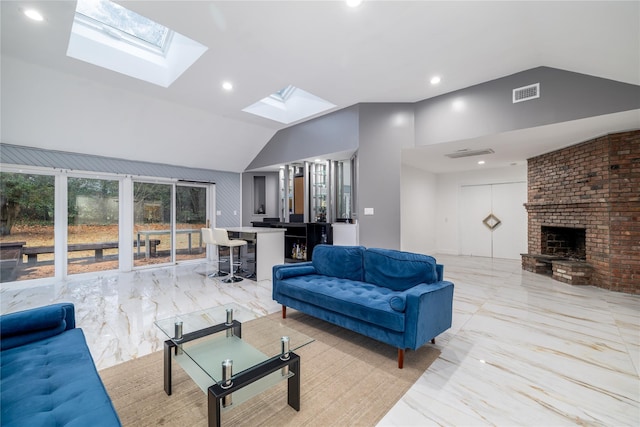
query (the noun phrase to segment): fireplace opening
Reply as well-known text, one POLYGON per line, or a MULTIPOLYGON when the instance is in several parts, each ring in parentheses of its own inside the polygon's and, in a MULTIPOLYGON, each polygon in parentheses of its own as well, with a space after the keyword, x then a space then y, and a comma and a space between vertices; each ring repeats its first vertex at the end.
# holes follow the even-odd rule
POLYGON ((573 260, 577 260, 586 261, 586 230, 582 228, 554 227, 542 226, 541 231, 541 253, 544 255, 549 255, 561 257, 573 260))

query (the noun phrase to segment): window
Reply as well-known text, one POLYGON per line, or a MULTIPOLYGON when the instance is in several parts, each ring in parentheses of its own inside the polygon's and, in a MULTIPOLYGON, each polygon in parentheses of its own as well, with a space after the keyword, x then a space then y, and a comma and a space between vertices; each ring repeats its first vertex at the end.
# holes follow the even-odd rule
POLYGON ((1 267, 0 282, 19 281, 30 279, 55 277, 54 252, 55 180, 54 176, 45 175, 0 172, 0 251, 1 267))

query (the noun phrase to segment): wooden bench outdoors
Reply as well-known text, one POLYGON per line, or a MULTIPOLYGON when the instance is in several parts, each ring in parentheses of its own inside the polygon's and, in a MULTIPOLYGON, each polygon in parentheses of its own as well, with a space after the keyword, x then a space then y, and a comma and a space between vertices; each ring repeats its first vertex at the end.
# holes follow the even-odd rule
POLYGON ((26 242, 0 242, 0 282, 14 281, 17 276, 17 269, 19 264, 21 263, 22 249, 26 242))
MULTIPOLYGON (((102 261, 105 249, 115 249, 119 247, 119 242, 97 242, 95 243, 91 243, 71 244, 67 246, 67 251, 70 252, 89 251, 93 250, 95 253, 94 257, 96 261, 102 261)), ((56 247, 52 246, 38 246, 34 247, 22 247, 22 254, 26 254, 28 259, 27 264, 33 264, 37 263, 37 256, 40 254, 54 253, 56 247)), ((160 243, 160 239, 149 240, 150 252, 154 257, 156 253, 156 248, 160 243)), ((133 241, 133 247, 137 247, 137 241, 133 241)), ((145 245, 145 241, 141 241, 139 245, 143 246, 145 245)))

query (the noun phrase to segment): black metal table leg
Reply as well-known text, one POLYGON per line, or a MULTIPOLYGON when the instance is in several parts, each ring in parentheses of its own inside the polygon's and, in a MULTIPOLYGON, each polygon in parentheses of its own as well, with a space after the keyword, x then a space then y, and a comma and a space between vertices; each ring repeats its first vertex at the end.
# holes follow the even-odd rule
POLYGON ((221 427, 221 415, 222 397, 216 397, 212 391, 209 387, 208 394, 208 427, 221 427))
MULTIPOLYGON (((227 330, 232 331, 233 334, 239 338, 242 336, 242 324, 236 320, 234 320, 229 324, 223 323, 202 329, 202 330, 184 334, 180 344, 189 342, 193 340, 227 330)), ((167 395, 171 395, 172 375, 171 357, 172 349, 175 349, 176 354, 178 354, 178 344, 171 340, 166 340, 164 343, 164 388, 167 395)))
POLYGON ((232 379, 232 385, 228 388, 224 389, 217 383, 209 387, 207 392, 208 402, 208 427, 221 427, 221 417, 222 401, 224 397, 238 390, 259 380, 272 373, 280 370, 288 365, 290 373, 294 375, 288 378, 288 404, 298 412, 300 409, 300 357, 291 351, 289 359, 285 360, 275 357, 266 363, 247 370, 241 373, 232 379))
POLYGON ((170 340, 164 341, 164 389, 167 395, 171 395, 172 381, 172 377, 171 354, 172 348, 176 345, 170 340))
POLYGON ((297 355, 295 360, 289 365, 289 370, 294 375, 288 378, 288 404, 297 411, 300 411, 300 385, 301 381, 300 370, 300 360, 298 356, 297 355))

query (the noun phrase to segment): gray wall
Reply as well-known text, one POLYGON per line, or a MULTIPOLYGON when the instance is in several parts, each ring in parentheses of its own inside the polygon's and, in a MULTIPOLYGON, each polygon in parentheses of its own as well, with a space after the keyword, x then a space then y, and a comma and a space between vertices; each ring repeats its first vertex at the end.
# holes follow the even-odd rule
MULTIPOLYGON (((372 247, 401 248, 401 153, 404 148, 484 136, 640 108, 640 86, 632 85, 571 72, 545 67, 540 67, 416 103, 372 103, 356 105, 279 131, 265 147, 247 169, 276 165, 358 148, 357 213, 360 243, 372 247), (535 83, 541 83, 541 98, 516 104, 512 104, 512 89, 535 83), (457 100, 463 101, 465 107, 459 111, 452 110, 452 103, 457 100), (374 215, 365 217, 363 208, 374 208, 374 215)), ((420 215, 420 212, 402 214, 420 215)))
POLYGON ((248 171, 259 168, 284 164, 323 155, 347 151, 355 151, 358 147, 358 106, 352 106, 288 128, 278 131, 246 169, 248 171))
POLYGON ((378 247, 394 249, 401 249, 401 149, 412 147, 414 140, 414 123, 413 104, 395 103, 391 104, 360 104, 360 141, 358 153, 358 168, 357 199, 360 244, 369 247, 378 247), (374 215, 364 215, 364 208, 374 208, 374 215))
POLYGON ((640 108, 640 87, 624 83, 547 67, 539 67, 419 102, 415 104, 416 123, 416 146, 460 140, 510 131, 535 127, 640 108), (512 89, 540 82, 540 98, 518 103, 512 103, 512 89), (453 102, 460 102, 462 106, 458 109, 453 108, 453 102))

